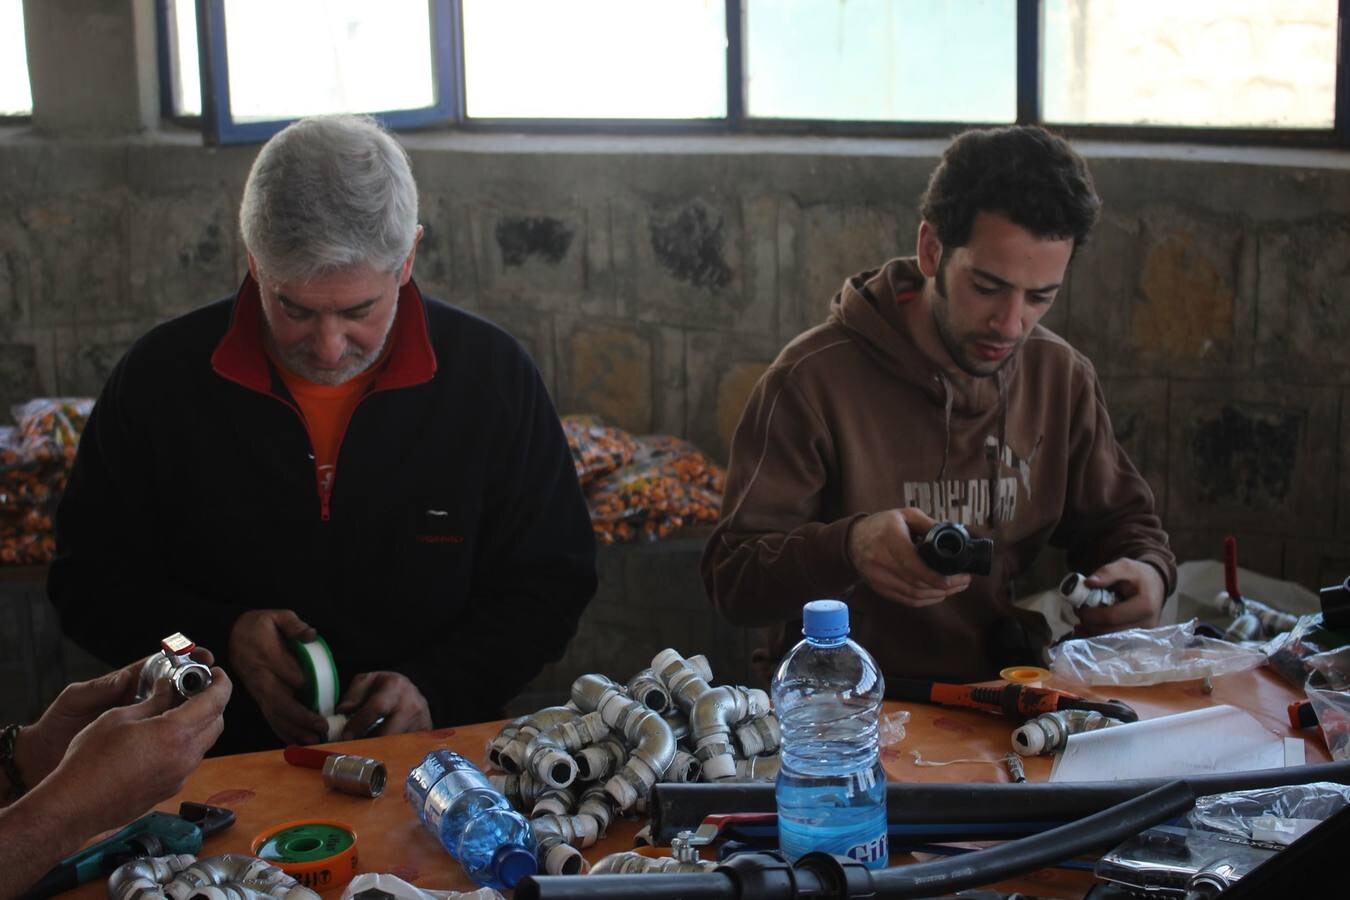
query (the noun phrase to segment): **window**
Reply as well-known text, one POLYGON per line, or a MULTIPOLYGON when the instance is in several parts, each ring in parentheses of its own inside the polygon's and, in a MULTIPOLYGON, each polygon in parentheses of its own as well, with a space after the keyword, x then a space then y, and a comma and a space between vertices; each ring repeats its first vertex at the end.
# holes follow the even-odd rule
POLYGON ((950 135, 957 124, 1047 123, 1072 136, 1136 136, 1230 142, 1291 140, 1350 146, 1350 82, 1338 66, 1340 11, 1350 0, 753 0, 388 0, 380 5, 352 0, 161 0, 162 55, 167 59, 166 106, 176 116, 200 114, 210 141, 261 140, 301 115, 342 111, 374 113, 395 127, 658 129, 950 135))
POLYGON ((32 97, 28 72, 22 0, 0 0, 0 117, 11 116, 29 116, 32 112, 32 97))
POLYGON ((1329 129, 1334 125, 1338 18, 1336 3, 1325 0, 1117 0, 1047 0, 1044 7, 1044 119, 1057 123, 1329 129))
POLYGON ((1012 123, 1016 114, 1016 84, 1013 78, 1016 52, 1016 0, 912 0, 904 4, 883 0, 745 0, 747 114, 754 117, 787 119, 1012 123))
POLYGON ((726 117, 726 15, 720 0, 463 0, 466 112, 470 118, 700 119, 726 117))

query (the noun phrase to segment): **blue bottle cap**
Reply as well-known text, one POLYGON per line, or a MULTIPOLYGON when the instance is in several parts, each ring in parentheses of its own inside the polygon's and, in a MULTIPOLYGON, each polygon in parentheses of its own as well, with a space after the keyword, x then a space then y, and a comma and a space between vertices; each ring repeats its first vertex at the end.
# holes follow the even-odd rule
POLYGON ((839 600, 825 599, 808 602, 803 609, 803 633, 807 638, 832 639, 847 636, 849 632, 849 611, 847 605, 839 600))
POLYGON ((526 847, 517 843, 507 843, 500 846, 493 855, 493 867, 499 881, 507 888, 512 888, 523 878, 537 873, 537 864, 535 854, 526 847))

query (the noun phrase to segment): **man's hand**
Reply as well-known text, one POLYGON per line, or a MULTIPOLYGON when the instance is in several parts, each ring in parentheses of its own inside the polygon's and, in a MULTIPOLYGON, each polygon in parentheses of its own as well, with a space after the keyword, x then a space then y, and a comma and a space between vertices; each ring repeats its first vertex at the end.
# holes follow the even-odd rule
POLYGON ((344 741, 364 737, 373 724, 383 717, 380 733, 386 735, 429 729, 432 724, 427 702, 416 686, 405 676, 395 672, 379 671, 359 674, 353 680, 346 694, 337 707, 337 711, 351 716, 341 734, 344 741))
POLYGON ((1101 567, 1085 580, 1088 587, 1108 587, 1121 598, 1111 606, 1081 607, 1076 612, 1081 621, 1075 632, 1086 637, 1131 628, 1152 628, 1157 626, 1165 597, 1165 586, 1162 576, 1152 565, 1132 559, 1121 558, 1101 567))
POLYGON ((243 685, 256 702, 277 736, 287 744, 309 744, 327 740, 327 723, 324 717, 308 709, 296 699, 295 694, 304 684, 304 676, 299 663, 287 645, 287 640, 311 641, 317 633, 291 610, 252 610, 241 615, 232 626, 229 639, 229 658, 233 669, 243 685))
POLYGON ((62 760, 39 790, 59 804, 74 803, 70 812, 79 819, 81 828, 91 834, 122 825, 177 792, 223 730, 223 712, 233 687, 223 670, 214 667, 212 686, 174 707, 175 696, 167 680, 160 681, 150 699, 132 705, 113 708, 100 715, 73 739, 62 760))
MULTIPOLYGON (((69 684, 46 710, 38 722, 23 729, 16 747, 16 763, 25 782, 30 787, 37 785, 58 765, 75 735, 107 710, 132 703, 138 690, 140 674, 147 660, 143 659, 92 680, 69 684)), ((210 651, 200 647, 193 650, 193 658, 208 665, 215 661, 210 651)))
POLYGON ((861 579, 878 595, 911 607, 920 607, 937 603, 968 588, 971 581, 971 575, 943 576, 927 566, 919 555, 910 533, 924 533, 937 523, 918 509, 910 507, 872 514, 856 522, 849 531, 848 548, 850 558, 861 579))

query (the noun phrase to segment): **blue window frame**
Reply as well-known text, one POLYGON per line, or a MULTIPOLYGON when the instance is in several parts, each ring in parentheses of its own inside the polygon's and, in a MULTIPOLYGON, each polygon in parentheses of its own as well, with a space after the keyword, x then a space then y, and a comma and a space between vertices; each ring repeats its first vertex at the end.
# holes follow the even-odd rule
MULTIPOLYGON (((984 22, 985 48, 1000 48, 984 54, 969 33, 937 35, 945 46, 952 41, 964 47, 963 57, 934 65, 916 78, 930 77, 937 88, 969 62, 996 59, 1008 69, 1000 83, 1015 85, 1015 106, 1002 101, 1000 118, 984 122, 980 111, 942 120, 906 120, 907 109, 849 120, 818 116, 835 108, 827 101, 793 108, 792 87, 767 96, 760 89, 774 71, 791 73, 791 52, 825 72, 830 64, 867 65, 867 59, 817 60, 808 38, 800 50, 780 49, 776 60, 765 55, 764 21, 778 15, 829 14, 833 7, 818 0, 722 0, 725 19, 725 115, 674 119, 638 118, 483 118, 466 113, 464 0, 427 0, 435 101, 414 109, 364 109, 394 128, 437 126, 479 131, 696 132, 917 136, 947 136, 956 127, 1018 123, 1047 124, 1071 138, 1133 139, 1244 144, 1350 145, 1350 78, 1342 61, 1350 16, 1350 0, 1333 0, 1337 16, 1334 39, 1323 24, 1323 45, 1336 44, 1335 61, 1323 53, 1326 74, 1334 64, 1334 87, 1323 82, 1325 109, 1335 106, 1327 127, 1207 126, 1141 124, 1093 124, 1090 116, 1069 122, 1046 120, 1058 107, 1046 101, 1046 67, 1062 66, 1063 29, 1052 34, 1049 25, 1061 26, 1069 0, 984 0, 961 11, 983 6, 993 18, 984 22)), ((207 142, 224 144, 263 141, 292 120, 281 116, 264 120, 238 115, 231 105, 226 0, 196 0, 202 103, 201 126, 207 142)), ((840 3, 837 39, 854 41, 860 31, 846 32, 841 18, 857 11, 840 3)), ((920 117, 949 109, 948 105, 910 104, 920 117)), ((1056 69, 1047 83, 1051 89, 1077 83, 1056 69)), ((896 42, 894 36, 867 35, 863 47, 896 42)), ((891 73, 891 88, 914 91, 913 78, 908 86, 891 73)), ((161 53, 170 29, 161 14, 161 53)), ((906 10, 890 11, 882 0, 870 4, 898 16, 906 10)), ((168 55, 162 55, 161 71, 170 71, 168 55)), ((603 0, 594 0, 590 15, 603 8, 603 0)), ((159 0, 162 6, 192 0, 159 0)), ((870 15, 865 30, 880 16, 870 15)), ((885 80, 865 78, 852 84, 885 80)), ((946 9, 933 0, 934 10, 946 9)), ((166 99, 166 116, 173 102, 166 99)))
MULTIPOLYGON (((293 118, 244 119, 232 106, 229 65, 229 37, 224 0, 197 0, 198 41, 202 91, 201 121, 205 140, 210 144, 238 144, 264 141, 286 126, 293 118)), ((392 129, 411 128, 462 120, 464 107, 462 86, 463 54, 458 0, 427 0, 429 28, 432 102, 415 108, 356 110, 369 113, 392 129)), ((161 28, 161 59, 166 58, 166 29, 161 28)), ((165 3, 161 1, 161 23, 165 22, 165 3)), ((390 63, 397 58, 397 48, 391 48, 390 63)))

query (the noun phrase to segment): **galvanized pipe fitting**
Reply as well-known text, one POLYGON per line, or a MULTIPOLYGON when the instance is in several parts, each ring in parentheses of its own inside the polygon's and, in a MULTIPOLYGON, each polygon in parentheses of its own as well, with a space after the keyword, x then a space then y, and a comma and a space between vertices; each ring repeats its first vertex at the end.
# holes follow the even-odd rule
POLYGON ((781 728, 776 716, 769 714, 754 718, 735 729, 735 736, 744 757, 752 757, 774 753, 781 747, 781 728))
POLYGON ((622 766, 628 757, 628 751, 621 741, 612 737, 608 737, 590 746, 582 748, 575 757, 578 768, 578 777, 583 781, 594 781, 607 779, 622 766))
POLYGON ((781 759, 779 753, 773 753, 736 760, 736 781, 741 782, 766 781, 773 781, 777 779, 781 764, 781 759))
POLYGON ((661 779, 665 783, 685 783, 694 782, 699 779, 702 767, 700 761, 693 755, 683 750, 677 750, 668 768, 661 779))
POLYGON ((670 704, 670 696, 666 686, 650 667, 638 673, 628 682, 626 689, 629 696, 642 703, 650 709, 658 713, 664 712, 670 704))
POLYGON ((683 861, 670 857, 648 857, 630 850, 605 856, 591 869, 590 875, 652 874, 671 873, 689 873, 710 872, 717 868, 718 863, 705 861, 683 861))
POLYGON ((618 685, 601 675, 592 674, 580 676, 573 684, 571 694, 573 700, 579 708, 588 712, 598 710, 605 724, 623 733, 624 737, 634 748, 622 769, 605 783, 605 789, 623 812, 631 809, 640 797, 644 797, 669 766, 677 747, 676 740, 669 727, 660 716, 625 695, 618 685))
POLYGON ((514 738, 503 747, 499 754, 499 765, 508 773, 517 774, 525 770, 529 746, 540 733, 556 725, 579 718, 579 711, 568 706, 555 706, 540 710, 528 716, 518 727, 514 738))

